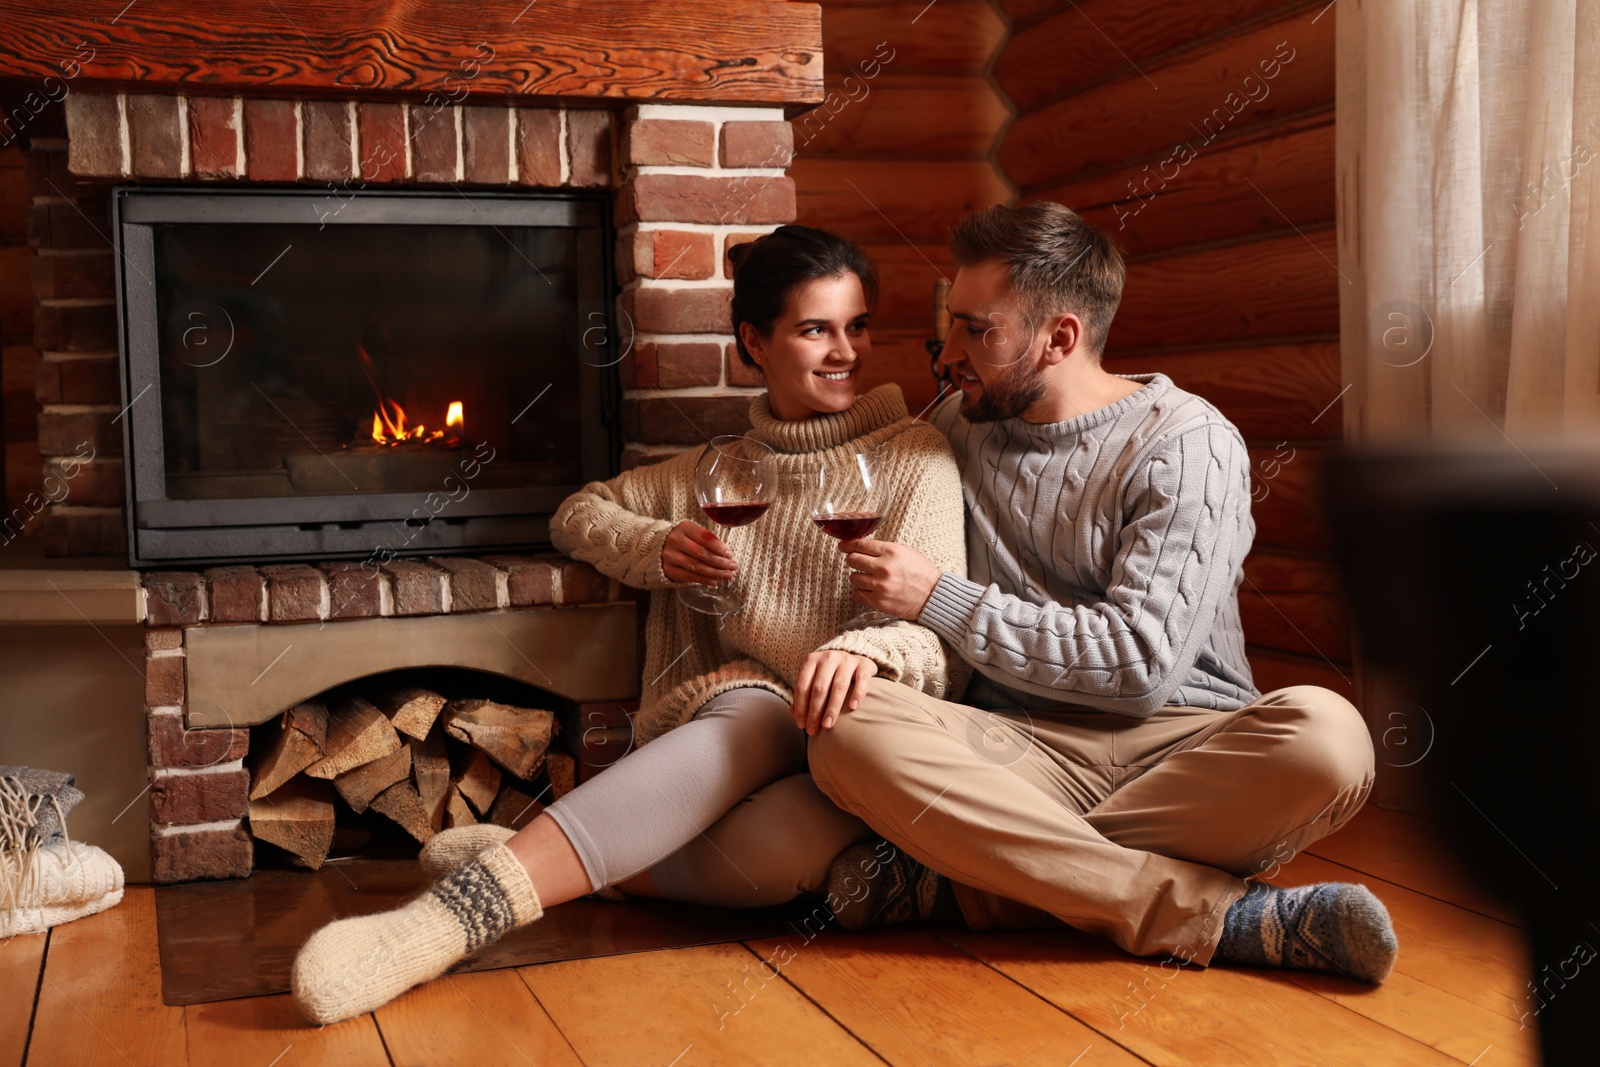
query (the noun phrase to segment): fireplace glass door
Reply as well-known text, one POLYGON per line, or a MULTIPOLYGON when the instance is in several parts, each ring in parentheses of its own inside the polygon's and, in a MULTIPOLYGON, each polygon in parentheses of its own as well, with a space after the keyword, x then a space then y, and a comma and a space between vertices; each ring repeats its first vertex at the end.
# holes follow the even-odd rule
POLYGON ((548 542, 548 516, 568 493, 614 467, 616 391, 603 203, 575 196, 382 193, 213 192, 118 190, 130 479, 130 542, 135 563, 312 558, 528 547, 548 542))

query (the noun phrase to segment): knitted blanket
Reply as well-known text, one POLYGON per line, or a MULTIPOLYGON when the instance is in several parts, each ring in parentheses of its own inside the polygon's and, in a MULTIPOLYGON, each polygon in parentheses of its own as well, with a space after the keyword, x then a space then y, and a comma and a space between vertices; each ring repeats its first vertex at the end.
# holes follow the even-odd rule
POLYGON ((27 836, 27 841, 10 842, 11 833, 5 835, 6 847, 20 847, 24 844, 45 845, 62 840, 65 834, 64 820, 67 813, 84 799, 84 794, 76 788, 74 775, 48 770, 6 765, 0 765, 0 778, 14 779, 16 789, 6 791, 17 798, 32 815, 31 826, 22 812, 5 812, 8 824, 12 818, 23 819, 17 833, 27 836))

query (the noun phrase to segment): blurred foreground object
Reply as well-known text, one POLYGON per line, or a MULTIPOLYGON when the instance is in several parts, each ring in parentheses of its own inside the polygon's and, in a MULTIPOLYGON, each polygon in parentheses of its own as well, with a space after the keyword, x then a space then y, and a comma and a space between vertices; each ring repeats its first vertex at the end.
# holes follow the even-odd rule
POLYGON ((953 320, 948 308, 948 299, 951 283, 948 279, 941 277, 933 283, 932 337, 924 344, 930 356, 931 372, 942 393, 944 389, 953 387, 948 368, 941 366, 940 359, 948 332, 953 320))
POLYGON ((1449 842, 1487 887, 1520 910, 1528 932, 1535 962, 1521 1022, 1540 1026, 1545 1063, 1593 1063, 1593 1019, 1600 1017, 1600 965, 1592 966, 1600 940, 1600 874, 1593 857, 1600 818, 1600 782, 1591 769, 1600 741, 1600 678, 1600 449, 1349 452, 1330 467, 1326 489, 1329 517, 1358 632, 1358 663, 1394 675, 1433 725, 1433 746, 1416 764, 1446 825, 1449 842))
POLYGON ((0 938, 35 932, 106 909, 121 901, 124 889, 123 869, 111 856, 98 847, 66 839, 65 816, 84 796, 75 786, 73 776, 53 771, 5 766, 0 767, 0 938))

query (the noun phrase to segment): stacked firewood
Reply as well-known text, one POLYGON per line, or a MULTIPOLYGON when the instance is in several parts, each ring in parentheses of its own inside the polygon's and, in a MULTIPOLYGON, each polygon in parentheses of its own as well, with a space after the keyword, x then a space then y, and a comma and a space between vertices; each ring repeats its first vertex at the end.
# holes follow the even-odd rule
POLYGON ((311 870, 320 867, 349 821, 339 806, 355 813, 374 812, 396 823, 421 844, 443 829, 488 822, 518 830, 541 812, 545 804, 571 790, 576 770, 572 756, 551 744, 559 730, 555 713, 477 698, 452 700, 427 688, 407 687, 369 694, 373 699, 348 691, 296 705, 282 715, 268 745, 252 744, 249 828, 254 837, 283 849, 311 870))

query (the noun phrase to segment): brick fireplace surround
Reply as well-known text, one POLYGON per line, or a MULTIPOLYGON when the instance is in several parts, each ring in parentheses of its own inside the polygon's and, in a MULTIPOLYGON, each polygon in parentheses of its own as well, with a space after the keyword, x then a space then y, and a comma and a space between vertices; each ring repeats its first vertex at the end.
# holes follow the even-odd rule
MULTIPOLYGON (((399 624, 428 615, 484 616, 487 612, 553 612, 584 605, 622 606, 619 586, 587 566, 555 555, 395 560, 373 575, 354 562, 218 567, 200 572, 160 571, 143 574, 146 609, 144 690, 147 718, 153 880, 161 883, 249 875, 253 864, 252 841, 243 824, 251 778, 245 764, 251 725, 261 717, 245 713, 236 725, 188 725, 199 717, 189 698, 195 658, 209 649, 193 649, 201 631, 240 630, 239 624, 258 624, 261 633, 249 635, 289 651, 304 628, 278 624, 319 623, 310 630, 319 637, 328 624, 385 618, 399 624)), ((246 692, 257 669, 293 672, 294 664, 276 667, 269 653, 232 666, 230 689, 246 692)), ((636 668, 631 648, 591 649, 596 658, 636 668)), ((359 656, 341 662, 341 682, 366 675, 359 656)), ((394 642, 421 642, 401 624, 391 628, 394 642)), ((574 613, 554 625, 576 627, 587 636, 586 620, 574 613)), ((410 663, 427 664, 436 648, 416 647, 410 663)), ((349 643, 325 641, 323 655, 342 656, 349 643)), ((489 628, 503 634, 510 627, 490 617, 489 628)), ((625 689, 591 695, 621 698, 631 695, 625 689)), ((558 680, 562 672, 547 662, 558 680)))
MULTIPOLYGON (((503 102, 449 104, 96 91, 74 87, 64 100, 64 116, 43 116, 28 145, 30 238, 35 247, 38 438, 45 467, 71 488, 42 518, 48 555, 99 556, 126 553, 121 411, 125 402, 118 367, 109 188, 123 182, 291 185, 329 189, 330 197, 377 186, 443 189, 614 189, 622 360, 624 468, 668 455, 711 434, 740 431, 760 380, 736 359, 730 334, 727 248, 794 218, 795 188, 785 173, 793 146, 783 107, 593 101, 585 107, 503 102)), ((313 622, 321 629, 385 618, 402 631, 406 620, 551 612, 567 628, 608 612, 633 611, 632 596, 584 565, 547 555, 392 560, 378 568, 345 561, 145 572, 145 678, 153 871, 158 883, 246 875, 253 864, 246 814, 248 722, 222 725, 197 714, 191 700, 197 642, 209 628, 259 628, 263 641, 313 622)), ((638 671, 632 647, 611 660, 638 671)))
POLYGON ((411 105, 72 92, 65 99, 65 139, 33 138, 28 166, 36 307, 40 455, 71 491, 44 516, 47 552, 58 557, 125 553, 120 380, 108 187, 129 180, 206 184, 297 183, 344 197, 366 188, 614 188, 621 337, 625 468, 745 425, 746 408, 761 379, 737 359, 727 321, 731 287, 725 250, 795 218, 795 188, 784 172, 792 154, 792 129, 779 108, 646 104, 621 111, 502 106, 411 105))

